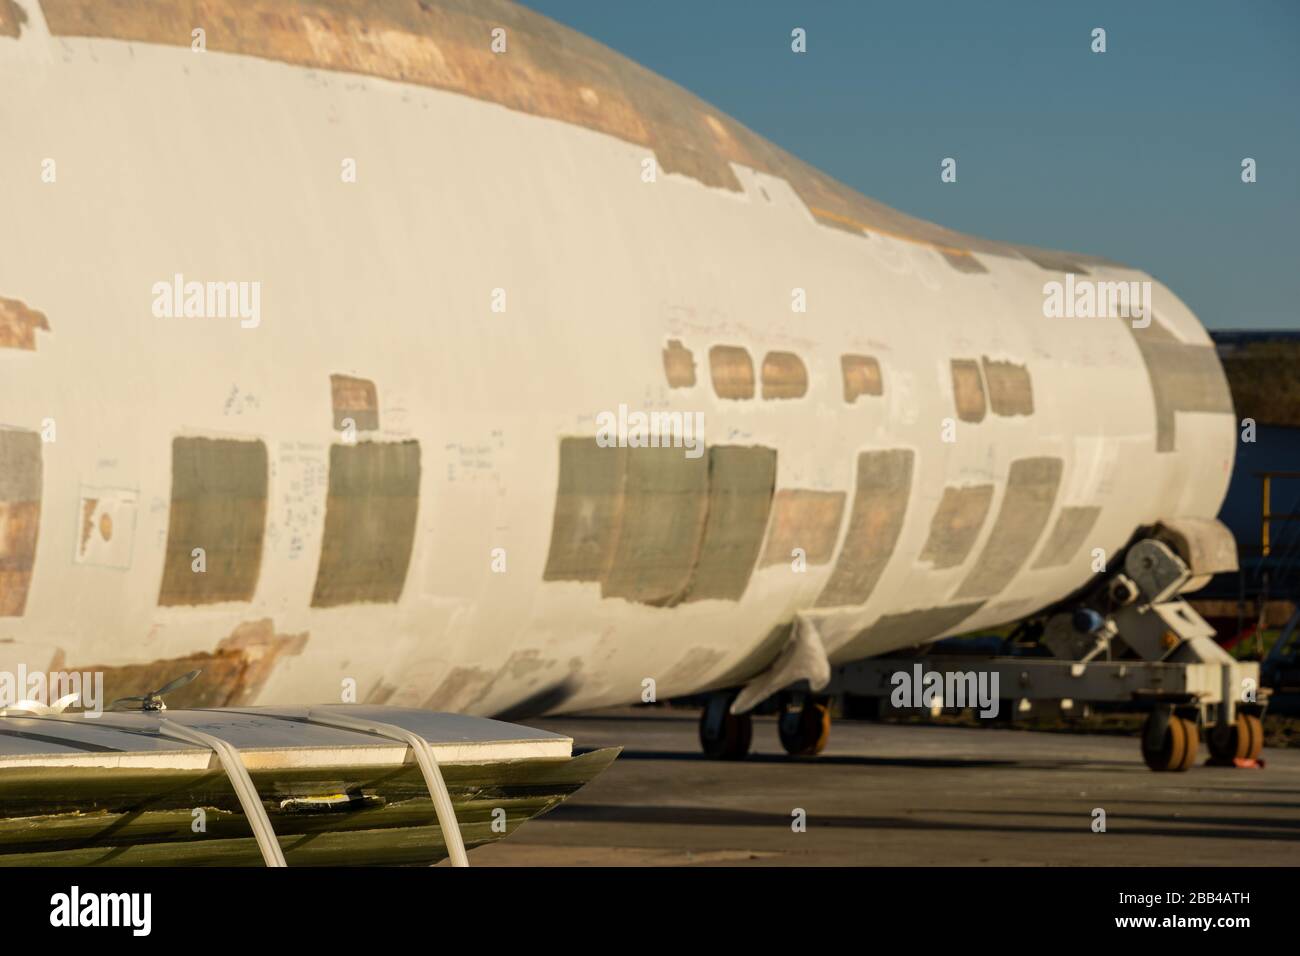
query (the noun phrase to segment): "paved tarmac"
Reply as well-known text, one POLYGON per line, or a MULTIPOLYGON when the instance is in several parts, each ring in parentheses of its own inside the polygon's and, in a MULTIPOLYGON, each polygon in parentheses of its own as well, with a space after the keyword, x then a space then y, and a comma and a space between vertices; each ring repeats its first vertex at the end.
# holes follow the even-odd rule
POLYGON ((752 754, 743 762, 712 762, 699 753, 696 716, 688 711, 657 708, 622 710, 525 722, 574 737, 577 749, 622 745, 624 753, 607 772, 559 807, 501 842, 472 851, 471 865, 1288 865, 1300 864, 1300 750, 1265 750, 1266 770, 1204 767, 1205 747, 1196 768, 1186 773, 1151 773, 1142 762, 1136 738, 845 721, 835 722, 826 752, 815 758, 790 758, 780 749, 774 718, 756 718, 752 754), (1092 831, 1096 808, 1105 810, 1106 832, 1092 831), (794 832, 795 810, 806 812, 806 830, 794 832))

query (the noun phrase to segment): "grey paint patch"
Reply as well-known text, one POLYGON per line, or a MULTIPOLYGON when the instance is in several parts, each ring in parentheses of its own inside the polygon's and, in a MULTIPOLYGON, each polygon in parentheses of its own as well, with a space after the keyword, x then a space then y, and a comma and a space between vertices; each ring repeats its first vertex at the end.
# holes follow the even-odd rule
POLYGON ((1004 361, 997 361, 983 357, 983 370, 988 389, 989 403, 994 414, 1002 416, 1032 415, 1034 411, 1033 393, 1031 378, 1026 366, 1004 361))
POLYGON ((959 420, 971 423, 977 423, 983 420, 986 414, 986 400, 978 361, 967 359, 953 359, 951 363, 951 372, 955 406, 959 420))
POLYGON ((1037 457, 1016 460, 1012 462, 999 512, 988 540, 973 569, 956 593, 958 598, 991 596, 1001 591, 1015 576, 1027 561, 1042 533, 1050 516, 1062 476, 1063 462, 1060 458, 1037 457))
POLYGON ((0 501, 19 502, 40 500, 42 492, 42 441, 38 432, 15 429, 0 429, 0 501))
POLYGON ((946 569, 961 565, 968 556, 984 524, 993 497, 993 485, 985 484, 971 486, 946 488, 931 523, 930 532, 919 558, 932 563, 934 569, 946 569))
POLYGON ((594 438, 566 437, 560 442, 560 474, 548 557, 543 579, 548 581, 563 580, 593 582, 602 580, 607 570, 623 507, 623 484, 627 461, 627 450, 623 448, 601 448, 594 438))
POLYGON ((1036 569, 1066 566, 1074 558, 1092 530, 1101 512, 1101 507, 1090 506, 1086 507, 1062 507, 1055 524, 1033 566, 1036 569))
POLYGON ((709 449, 708 508, 703 540, 686 601, 710 599, 739 600, 745 592, 761 548, 773 497, 777 457, 775 450, 761 447, 720 446, 709 449))
POLYGON ((331 446, 329 484, 321 552, 311 606, 326 607, 363 602, 396 603, 401 597, 410 561, 417 519, 421 468, 419 443, 415 440, 391 443, 370 442, 331 446))
POLYGON ((1154 317, 1147 328, 1133 328, 1131 319, 1119 319, 1130 329, 1147 368, 1154 399, 1157 429, 1157 452, 1170 452, 1176 449, 1176 412, 1201 412, 1233 414, 1234 410, 1226 376, 1213 345, 1190 345, 1182 343, 1154 317))
POLYGON ((911 490, 914 456, 910 449, 859 453, 855 494, 847 535, 832 573, 816 605, 821 607, 830 606, 860 605, 868 599, 893 554, 903 523, 911 490))
POLYGON ((696 561, 705 521, 708 497, 708 457, 688 459, 679 448, 629 448, 628 452, 621 525, 613 549, 609 571, 602 584, 602 597, 617 597, 658 606, 672 606, 683 599, 696 561))
POLYGON ((233 601, 249 601, 253 598, 260 571, 267 510, 268 460, 266 445, 261 441, 176 437, 172 447, 172 488, 165 559, 158 600, 160 606, 195 605, 233 601), (204 549, 206 569, 202 574, 193 570, 193 549, 204 549))

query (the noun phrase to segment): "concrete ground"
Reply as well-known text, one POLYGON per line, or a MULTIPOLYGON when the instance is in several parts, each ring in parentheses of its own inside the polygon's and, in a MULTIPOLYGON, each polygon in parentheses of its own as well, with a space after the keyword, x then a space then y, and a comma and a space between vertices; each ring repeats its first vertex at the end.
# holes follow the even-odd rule
POLYGON ((1142 762, 1136 738, 836 721, 826 753, 814 758, 789 759, 780 748, 774 718, 756 718, 752 755, 745 762, 713 762, 699 755, 696 715, 680 710, 631 709, 526 722, 571 736, 579 749, 621 745, 625 751, 608 771, 561 806, 501 842, 472 851, 471 865, 1264 865, 1300 864, 1300 750, 1265 750, 1266 770, 1197 767, 1186 773, 1152 773, 1142 762), (1095 808, 1105 810, 1106 833, 1092 832, 1095 808), (806 811, 806 832, 793 832, 794 810, 806 811))

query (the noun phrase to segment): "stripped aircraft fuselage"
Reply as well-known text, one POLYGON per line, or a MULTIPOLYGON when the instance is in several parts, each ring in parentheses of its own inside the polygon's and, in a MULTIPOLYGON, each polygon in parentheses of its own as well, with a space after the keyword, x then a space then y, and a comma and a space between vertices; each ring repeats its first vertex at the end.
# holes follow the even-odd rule
POLYGON ((549 20, 504 2, 0 0, 0 171, 8 226, 0 244, 0 668, 106 670, 108 697, 143 692, 200 663, 206 673, 179 702, 189 706, 327 701, 354 687, 357 700, 488 714, 520 714, 641 700, 650 679, 659 698, 745 682, 770 664, 797 613, 813 620, 832 662, 1017 620, 1073 593, 1141 527, 1175 517, 1216 514, 1235 455, 1231 398, 1209 339, 1190 310, 1150 275, 1106 261, 990 242, 912 219, 853 193, 667 81, 549 20), (1046 317, 1043 287, 1070 274, 1098 282, 1153 282, 1152 321, 1046 317), (597 442, 598 420, 621 408, 704 416, 706 453, 597 442), (256 325, 233 306, 207 309, 208 283, 245 292, 258 285, 256 325), (181 276, 201 286, 165 312, 152 306, 181 276))

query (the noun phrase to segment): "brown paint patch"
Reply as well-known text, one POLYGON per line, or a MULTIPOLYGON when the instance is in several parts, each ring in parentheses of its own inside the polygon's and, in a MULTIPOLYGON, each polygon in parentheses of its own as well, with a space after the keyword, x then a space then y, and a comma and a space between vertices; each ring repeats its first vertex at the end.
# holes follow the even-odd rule
POLYGON ((331 446, 329 488, 320 558, 311 606, 328 607, 359 603, 396 603, 403 592, 413 546, 418 510, 421 467, 419 442, 413 440, 393 443, 368 442, 331 446))
POLYGON ((658 606, 671 606, 683 600, 700 548, 707 510, 708 496, 708 458, 687 459, 681 449, 667 448, 628 448, 621 525, 612 551, 609 570, 602 584, 602 597, 615 597, 658 606))
POLYGON ((754 398, 755 380, 753 364, 748 351, 742 347, 726 346, 713 346, 709 353, 711 378, 715 393, 719 398, 741 400, 754 398))
POLYGON ((1146 328, 1132 328, 1132 319, 1120 319, 1130 328, 1146 366, 1151 384, 1156 415, 1157 433, 1156 452, 1173 452, 1176 448, 1176 413, 1181 412, 1200 412, 1233 414, 1234 410, 1226 376, 1213 345, 1188 345, 1180 341, 1157 318, 1153 317, 1146 328))
POLYGON ((902 449, 860 453, 858 457, 855 495, 846 537, 833 571, 817 603, 818 607, 860 605, 867 601, 891 558, 903 525, 911 489, 914 458, 913 451, 902 449))
POLYGON ((1063 462, 1060 458, 1038 457, 1021 459, 1012 462, 999 512, 993 528, 975 567, 959 588, 956 597, 985 597, 995 595, 1005 588, 1025 564, 1042 534, 1052 511, 1063 471, 1063 462))
POLYGON ((693 387, 696 383, 696 371, 693 353, 678 340, 670 340, 664 348, 662 355, 665 376, 670 388, 682 388, 693 387))
POLYGON ((875 357, 846 354, 841 356, 844 401, 851 404, 860 396, 881 396, 883 392, 883 381, 879 362, 875 357))
POLYGON ((709 449, 708 506, 703 538, 686 601, 712 599, 739 600, 745 592, 763 541, 774 490, 777 455, 774 449, 759 447, 720 446, 709 449))
POLYGON ((1016 247, 1020 254, 1043 269, 1054 272, 1071 273, 1078 275, 1089 275, 1089 271, 1079 264, 1075 257, 1057 251, 1027 247, 1016 247))
POLYGON ((78 564, 111 567, 122 569, 128 568, 132 565, 134 532, 138 498, 134 491, 127 489, 99 488, 83 488, 79 501, 78 513, 80 523, 79 538, 74 561, 78 564))
POLYGON ((211 652, 132 665, 78 667, 78 671, 103 671, 105 705, 120 698, 148 694, 173 679, 195 669, 203 670, 196 680, 166 696, 166 704, 171 709, 251 705, 281 657, 299 655, 308 640, 308 633, 289 635, 276 633, 271 618, 241 624, 211 652))
POLYGON ((931 523, 929 535, 919 557, 921 561, 929 561, 936 570, 957 567, 965 561, 972 549, 987 516, 994 490, 991 484, 945 488, 931 523))
POLYGON ((975 256, 968 253, 964 254, 958 254, 945 249, 938 250, 945 262, 957 271, 966 274, 984 274, 988 271, 975 256))
POLYGON ((608 568, 615 538, 622 517, 624 476, 626 469, 626 448, 601 448, 594 438, 565 437, 560 441, 560 473, 548 557, 543 579, 548 581, 565 580, 593 582, 602 580, 608 568))
POLYGON ((1026 366, 1004 361, 996 361, 983 356, 983 373, 988 386, 989 403, 994 414, 1002 416, 1032 415, 1034 411, 1033 393, 1031 378, 1026 366))
POLYGON ((0 617, 16 617, 24 615, 33 572, 39 536, 43 477, 42 442, 38 432, 0 428, 0 617))
POLYGON ((26 14, 24 10, 11 0, 0 0, 0 35, 15 38, 20 36, 22 26, 26 24, 26 14))
POLYGON ((82 498, 82 525, 79 546, 80 553, 84 553, 95 526, 93 518, 99 503, 97 498, 82 498))
POLYGON ((771 525, 760 565, 766 567, 792 562, 794 548, 802 549, 808 566, 824 565, 831 560, 839 534, 846 497, 845 492, 826 492, 798 489, 783 489, 775 493, 772 509, 771 525))
POLYGON ((802 360, 795 353, 780 351, 766 353, 762 366, 762 396, 765 400, 802 398, 806 393, 808 388, 807 370, 802 360))
POLYGON ((22 301, 0 297, 0 348, 7 348, 34 351, 37 347, 36 330, 50 331, 50 326, 47 318, 43 313, 29 308, 22 301))
POLYGON ((336 430, 344 429, 346 419, 351 419, 357 431, 376 431, 379 427, 377 390, 373 381, 339 374, 331 374, 330 378, 333 410, 333 426, 336 430))
POLYGON ((986 412, 986 399, 978 361, 966 359, 953 359, 951 363, 951 372, 955 405, 959 419, 966 422, 977 423, 984 419, 986 412))
POLYGON ((1056 522, 1032 568, 1038 569, 1065 566, 1074 558, 1092 530, 1101 512, 1100 507, 1065 507, 1061 509, 1056 522))
POLYGON ((266 445, 261 441, 176 437, 172 447, 172 489, 166 553, 158 601, 160 606, 194 605, 252 600, 260 571, 267 506, 268 463, 266 445), (193 571, 193 549, 204 548, 206 572, 193 571))

